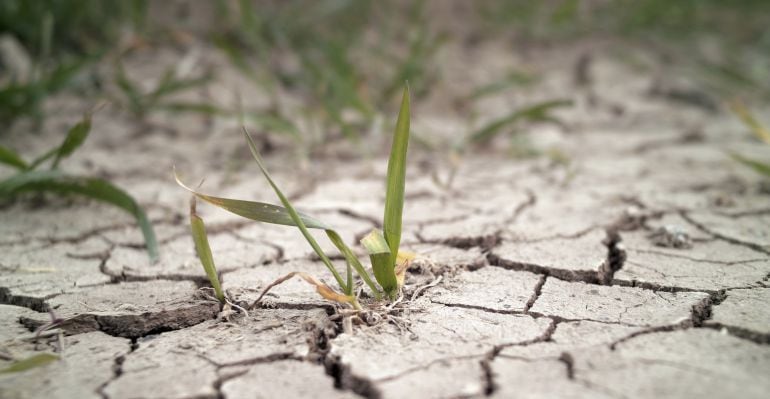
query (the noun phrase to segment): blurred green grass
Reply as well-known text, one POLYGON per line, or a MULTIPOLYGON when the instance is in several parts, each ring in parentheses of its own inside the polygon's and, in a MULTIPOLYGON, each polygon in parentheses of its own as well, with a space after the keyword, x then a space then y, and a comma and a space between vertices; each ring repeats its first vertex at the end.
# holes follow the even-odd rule
POLYGON ((30 117, 39 123, 43 116, 41 105, 45 98, 68 87, 76 76, 86 67, 98 60, 117 39, 123 27, 129 23, 137 25, 143 21, 147 6, 147 0, 2 0, 0 4, 0 36, 4 41, 4 49, 10 45, 17 49, 12 52, 6 50, 1 54, 2 58, 0 85, 0 123, 7 126, 22 117, 30 117), (29 70, 13 70, 12 64, 20 64, 29 70))
MULTIPOLYGON (((179 2, 188 8, 209 7, 216 11, 207 16, 210 27, 204 30, 176 15, 166 16, 163 23, 154 21, 152 13, 160 4, 142 0, 3 0, 0 4, 0 35, 12 36, 31 57, 33 73, 27 80, 0 77, 0 122, 8 125, 21 117, 43 118, 40 104, 48 96, 68 87, 83 68, 104 56, 126 50, 116 45, 127 33, 154 45, 178 45, 169 32, 186 32, 218 47, 243 74, 275 98, 270 106, 252 115, 252 120, 263 121, 270 130, 277 120, 287 131, 296 132, 298 118, 320 118, 322 130, 355 140, 375 118, 372 104, 390 103, 403 81, 409 80, 416 100, 428 95, 443 81, 436 56, 444 43, 463 39, 446 26, 460 23, 476 42, 491 39, 511 39, 514 43, 541 44, 566 44, 579 40, 605 37, 650 49, 664 59, 675 59, 693 67, 685 72, 697 78, 706 90, 714 91, 720 97, 751 92, 770 99, 770 33, 765 16, 770 15, 770 2, 763 0, 593 0, 479 0, 467 3, 435 1, 319 0, 219 0, 213 3, 179 2), (286 109, 276 97, 288 93, 301 101, 301 112, 286 109)), ((198 104, 189 110, 211 114, 214 105, 198 104)), ((132 112, 149 113, 153 104, 134 104, 132 112)), ((467 93, 465 100, 476 101, 477 94, 467 93)), ((478 87, 480 94, 491 88, 478 87)))
POLYGON ((40 54, 44 52, 45 43, 49 40, 45 31, 42 27, 48 18, 52 26, 50 37, 50 55, 56 57, 75 54, 85 55, 100 51, 104 45, 114 40, 126 22, 138 25, 142 23, 147 9, 148 0, 2 0, 0 4, 0 33, 13 35, 32 54, 40 54))

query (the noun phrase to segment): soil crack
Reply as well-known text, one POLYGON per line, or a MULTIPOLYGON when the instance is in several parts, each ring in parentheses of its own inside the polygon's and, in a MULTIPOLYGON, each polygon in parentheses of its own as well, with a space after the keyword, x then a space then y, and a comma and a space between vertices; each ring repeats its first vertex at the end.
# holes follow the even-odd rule
POLYGON ((632 333, 616 340, 612 342, 608 345, 610 349, 614 351, 618 345, 625 342, 640 336, 661 332, 668 332, 688 329, 702 327, 706 319, 710 318, 711 314, 711 309, 713 305, 717 304, 722 301, 725 295, 715 294, 711 294, 692 306, 690 317, 677 323, 646 328, 632 333))
POLYGON ((683 219, 701 231, 714 237, 730 243, 743 246, 756 251, 770 255, 770 250, 763 246, 754 243, 748 242, 729 236, 713 231, 703 224, 695 220, 685 211, 681 211, 680 214, 683 219))
POLYGON ((535 284, 533 295, 529 299, 525 305, 524 313, 528 312, 533 306, 542 293, 542 288, 546 282, 547 276, 545 275, 541 275, 539 281, 535 284))
POLYGON ((610 285, 616 272, 622 268, 627 258, 627 254, 621 243, 622 239, 618 231, 609 228, 606 232, 607 236, 603 242, 607 247, 607 258, 598 271, 598 281, 604 285, 610 285))
POLYGON ((12 305, 26 308, 43 313, 50 311, 50 307, 46 301, 59 295, 58 293, 49 295, 41 298, 23 295, 18 295, 12 294, 10 289, 6 287, 0 287, 0 304, 12 305))

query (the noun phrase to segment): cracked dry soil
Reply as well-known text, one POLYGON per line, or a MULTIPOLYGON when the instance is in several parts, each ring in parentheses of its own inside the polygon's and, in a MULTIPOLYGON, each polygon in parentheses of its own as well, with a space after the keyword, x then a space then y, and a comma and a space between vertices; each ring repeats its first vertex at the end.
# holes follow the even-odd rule
MULTIPOLYGON (((173 126, 185 135, 152 132, 136 141, 134 122, 110 108, 96 115, 94 138, 72 163, 83 172, 98 170, 135 195, 153 218, 163 254, 158 264, 149 264, 138 230, 122 212, 92 202, 51 200, 40 208, 19 202, 0 209, 0 349, 0 367, 39 351, 62 350, 62 360, 21 373, 0 375, 0 398, 66 398, 443 397, 552 397, 597 398, 718 397, 763 398, 770 389, 770 196, 758 178, 730 161, 723 150, 758 151, 743 130, 727 115, 672 105, 638 90, 651 80, 599 57, 601 66, 620 78, 606 82, 598 79, 591 95, 611 102, 623 98, 624 114, 609 114, 582 101, 585 92, 573 90, 578 106, 562 115, 571 131, 534 127, 529 134, 534 144, 556 140, 570 159, 568 167, 542 159, 512 159, 491 148, 463 159, 450 188, 435 184, 433 176, 448 171, 417 149, 408 173, 404 246, 421 256, 409 270, 403 303, 394 312, 400 322, 355 327, 352 333, 344 333, 337 307, 321 300, 302 281, 291 281, 274 289, 266 307, 218 321, 218 306, 196 294, 207 282, 195 256, 184 214, 188 197, 169 178, 174 162, 192 178, 208 177, 204 190, 225 196, 273 201, 271 193, 247 164, 233 173, 225 157, 247 160, 233 121, 175 119, 173 126), (49 310, 62 319, 63 349, 55 337, 34 338, 32 331, 50 321, 49 310), (687 235, 689 246, 670 245, 659 237, 672 229, 687 235), (676 139, 692 128, 700 129, 697 141, 676 139)), ((295 229, 249 222, 201 205, 224 286, 238 301, 252 301, 265 285, 289 271, 303 271, 330 281, 330 276, 295 229)), ((291 193, 297 206, 336 226, 350 243, 377 225, 384 198, 380 194, 386 160, 314 160, 313 168, 294 170, 268 156, 277 179, 291 193)), ((415 104, 414 128, 437 135, 462 125, 429 100, 415 104)), ((48 132, 73 118, 72 104, 84 99, 60 98, 61 111, 47 120, 48 132)), ((38 138, 18 137, 33 152, 38 138)), ((490 101, 491 112, 504 100, 490 101)))

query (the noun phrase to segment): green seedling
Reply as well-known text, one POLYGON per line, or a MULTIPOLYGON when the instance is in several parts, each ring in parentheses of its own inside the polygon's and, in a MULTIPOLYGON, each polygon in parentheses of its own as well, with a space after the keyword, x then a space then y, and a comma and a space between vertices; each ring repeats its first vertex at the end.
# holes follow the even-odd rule
POLYGON ((496 120, 488 124, 471 134, 467 141, 478 144, 487 142, 506 129, 510 129, 518 123, 523 122, 549 122, 561 125, 561 121, 552 115, 550 111, 572 105, 572 100, 559 99, 540 103, 519 109, 506 116, 496 120))
POLYGON ((158 246, 153 229, 145 213, 135 200, 126 192, 106 180, 92 177, 68 175, 58 169, 60 162, 74 153, 85 141, 91 129, 91 118, 90 113, 71 128, 62 143, 28 163, 14 151, 6 147, 0 146, 0 163, 16 169, 17 173, 0 182, 0 198, 12 198, 26 192, 53 192, 61 195, 76 194, 87 197, 119 207, 134 216, 143 233, 147 249, 151 259, 155 261, 158 256, 158 246), (47 170, 39 168, 46 162, 50 162, 50 166, 47 170))
POLYGON ((404 197, 406 158, 409 138, 410 118, 409 89, 405 87, 392 145, 388 167, 386 201, 383 224, 384 232, 374 231, 362 240, 362 244, 369 253, 376 284, 372 279, 362 263, 349 247, 345 244, 336 230, 316 218, 297 211, 280 189, 267 170, 258 151, 257 146, 244 127, 244 135, 258 167, 281 202, 282 206, 258 202, 223 198, 203 194, 187 186, 174 173, 178 184, 189 191, 199 199, 243 217, 262 222, 297 227, 318 256, 334 277, 339 287, 339 293, 325 284, 303 273, 292 272, 267 287, 263 294, 272 287, 296 275, 316 286, 317 290, 324 298, 338 302, 351 304, 354 308, 359 309, 360 305, 355 294, 355 284, 353 280, 354 270, 370 290, 373 297, 378 300, 384 292, 390 299, 395 299, 402 284, 406 265, 413 255, 400 251, 400 243, 404 197), (308 229, 321 229, 345 258, 347 267, 345 279, 337 270, 326 253, 322 249, 308 229))
POLYGON ((227 111, 208 103, 170 100, 169 97, 205 85, 211 80, 212 76, 208 74, 192 78, 180 78, 173 67, 168 68, 156 86, 148 92, 143 92, 127 75, 121 64, 117 64, 115 80, 123 95, 122 103, 136 116, 141 119, 145 118, 151 111, 188 112, 209 115, 216 115, 227 114, 227 111))
MULTIPOLYGON (((770 131, 758 121, 747 107, 742 102, 736 101, 730 104, 731 109, 751 131, 760 141, 770 145, 770 131)), ((755 160, 736 153, 730 153, 731 157, 735 160, 752 169, 758 173, 766 177, 770 177, 770 163, 755 160)))

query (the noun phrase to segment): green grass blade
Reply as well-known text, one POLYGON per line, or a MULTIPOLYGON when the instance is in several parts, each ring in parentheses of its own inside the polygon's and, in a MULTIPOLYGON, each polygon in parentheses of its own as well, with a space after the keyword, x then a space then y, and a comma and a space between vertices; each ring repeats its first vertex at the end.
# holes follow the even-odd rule
POLYGON ((29 166, 16 152, 4 146, 0 145, 0 163, 8 165, 20 170, 27 169, 29 166))
POLYGON ((194 196, 191 202, 190 219, 192 235, 194 240, 197 254, 209 280, 215 292, 216 297, 221 303, 225 303, 225 298, 220 283, 216 269, 203 220, 199 217, 195 211, 194 196))
POLYGON ((347 261, 346 268, 346 286, 347 290, 346 295, 352 296, 353 295, 354 287, 352 268, 351 264, 347 261))
POLYGON ((91 115, 86 115, 83 119, 72 127, 69 131, 63 142, 59 147, 50 169, 55 169, 61 160, 69 156, 84 143, 91 129, 91 115))
POLYGON ((158 257, 158 246, 154 231, 144 211, 132 197, 124 191, 105 180, 97 178, 80 177, 67 175, 55 170, 50 171, 25 171, 0 182, 0 197, 8 197, 19 193, 32 191, 41 192, 45 191, 66 194, 78 194, 119 207, 134 216, 143 234, 147 250, 152 261, 156 261, 158 257))
MULTIPOLYGON (((410 114, 409 89, 408 85, 404 88, 401 106, 397 121, 391 149, 387 175, 387 186, 383 224, 384 236, 389 246, 391 259, 390 267, 393 271, 400 244, 405 185, 406 159, 410 129, 410 114)), ((375 272, 379 284, 387 289, 375 272)))
MULTIPOLYGON (((286 208, 266 203, 225 198, 206 195, 196 191, 183 183, 174 170, 174 176, 178 184, 193 194, 198 198, 213 205, 248 219, 268 223, 297 227, 289 212, 286 208)), ((331 228, 319 220, 300 212, 297 212, 304 225, 308 228, 325 229, 331 228)))
POLYGON ((248 143, 253 156, 261 171, 273 189, 283 205, 286 209, 295 225, 299 228, 302 234, 323 262, 334 276, 342 290, 346 292, 349 291, 345 283, 329 259, 309 232, 301 217, 275 183, 264 166, 255 143, 244 127, 244 135, 248 143))
POLYGON ((770 177, 770 164, 748 158, 736 153, 730 153, 731 157, 735 160, 753 169, 757 172, 767 177, 770 177))
POLYGON ((57 355, 49 353, 40 353, 24 359, 13 362, 10 366, 0 370, 0 374, 20 372, 43 366, 61 358, 57 355))
POLYGON ((338 249, 343 255, 347 261, 348 265, 352 266, 361 277, 365 284, 369 287, 376 299, 379 299, 381 295, 379 290, 367 271, 363 266, 358 258, 344 242, 337 232, 331 229, 327 229, 326 233, 330 240, 338 249))
POLYGON ((546 121, 553 122, 557 120, 548 114, 553 109, 572 105, 572 100, 559 100, 547 101, 517 110, 510 114, 494 121, 483 127, 471 135, 469 141, 474 142, 485 142, 498 133, 504 128, 509 126, 521 120, 538 121, 546 121))
POLYGON ((395 272, 395 262, 388 243, 382 233, 378 230, 373 230, 360 241, 369 254, 375 277, 380 284, 391 299, 394 299, 398 292, 398 284, 395 272))

